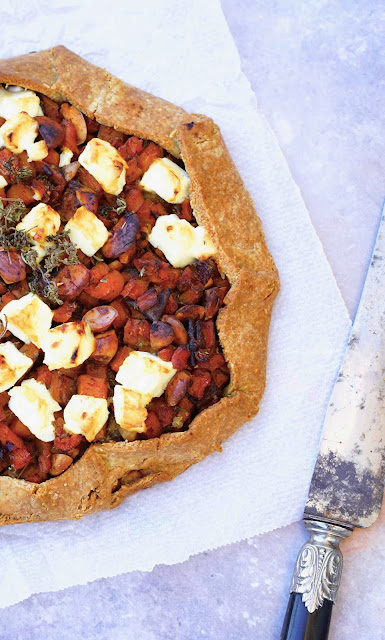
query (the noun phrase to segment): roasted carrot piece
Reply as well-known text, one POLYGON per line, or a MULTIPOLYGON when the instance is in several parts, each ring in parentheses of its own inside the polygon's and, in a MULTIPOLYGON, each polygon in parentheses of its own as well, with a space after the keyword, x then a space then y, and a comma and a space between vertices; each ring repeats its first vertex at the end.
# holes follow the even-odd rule
POLYGON ((127 297, 131 299, 136 300, 143 294, 146 292, 150 284, 145 280, 143 278, 132 276, 123 289, 121 294, 123 298, 127 297))
POLYGON ((51 454, 52 446, 52 442, 43 442, 38 440, 36 444, 39 453, 38 458, 38 463, 39 471, 43 474, 49 474, 52 464, 52 452, 51 454))
POLYGON ((126 324, 127 320, 130 316, 129 311, 124 302, 121 298, 114 299, 110 304, 117 312, 118 316, 114 319, 113 324, 114 329, 118 329, 122 328, 126 324))
POLYGON ((135 348, 139 349, 144 350, 148 349, 150 345, 150 324, 148 321, 134 318, 129 318, 124 328, 124 343, 129 346, 135 348))
POLYGON ((54 400, 56 400, 61 406, 65 406, 69 401, 72 396, 75 392, 75 380, 72 378, 62 373, 57 370, 52 372, 52 378, 49 390, 54 400))
POLYGON ((72 302, 67 299, 61 306, 54 310, 53 315, 53 321, 59 323, 63 323, 68 322, 77 308, 76 302, 72 302))
POLYGON ((36 371, 37 375, 36 378, 37 382, 41 382, 42 383, 49 389, 50 386, 52 382, 52 372, 49 370, 47 365, 44 364, 39 367, 38 367, 36 371))
POLYGON ((163 433, 163 429, 161 424, 155 412, 149 410, 147 417, 145 421, 146 426, 146 430, 145 435, 146 439, 158 437, 163 433))
POLYGON ((124 276, 118 271, 109 271, 108 266, 104 263, 100 263, 91 269, 91 284, 87 287, 85 291, 92 296, 102 300, 111 301, 119 296, 125 284, 124 276))
POLYGON ((11 423, 10 426, 11 430, 18 436, 23 439, 32 441, 36 438, 35 437, 31 432, 28 427, 17 418, 14 418, 11 423))
POLYGON ((190 382, 188 393, 192 396, 199 399, 203 396, 205 390, 211 381, 211 377, 210 373, 201 369, 194 369, 190 382))
POLYGON ((94 397, 107 399, 108 393, 108 383, 106 379, 104 379, 84 374, 80 375, 77 381, 77 393, 81 395, 93 396, 94 397))
POLYGON ((7 198, 12 199, 20 199, 26 205, 28 205, 36 202, 34 198, 34 189, 28 185, 21 182, 17 184, 11 185, 7 192, 7 198))
POLYGON ((142 191, 138 187, 134 187, 129 189, 125 196, 127 211, 132 211, 130 212, 136 213, 141 206, 144 202, 144 199, 142 191))
POLYGON ((67 452, 78 447, 82 442, 86 442, 84 436, 76 434, 68 434, 64 429, 64 420, 62 416, 56 416, 55 423, 55 435, 54 446, 56 450, 63 452, 67 452))
POLYGON ((0 443, 5 448, 8 453, 9 459, 14 468, 17 470, 21 469, 29 463, 31 459, 31 455, 28 450, 22 439, 11 430, 5 422, 0 422, 0 443))
POLYGON ((109 366, 110 366, 113 371, 118 372, 118 371, 120 367, 131 352, 132 350, 129 346, 124 346, 119 349, 114 357, 111 361, 109 366))
POLYGON ((163 149, 151 141, 146 148, 140 153, 138 160, 138 165, 143 171, 147 171, 147 170, 154 160, 157 158, 163 157, 163 149))
POLYGON ((115 355, 117 351, 118 347, 118 339, 116 334, 114 330, 110 330, 103 333, 99 333, 95 335, 96 344, 95 349, 90 358, 102 363, 109 363, 115 355))

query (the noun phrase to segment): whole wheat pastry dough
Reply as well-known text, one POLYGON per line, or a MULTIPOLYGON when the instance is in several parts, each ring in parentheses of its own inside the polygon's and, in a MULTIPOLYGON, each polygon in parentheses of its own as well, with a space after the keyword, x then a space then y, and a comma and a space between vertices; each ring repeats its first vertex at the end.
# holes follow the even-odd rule
POLYGON ((0 83, 19 85, 44 94, 58 102, 69 102, 100 123, 113 127, 124 133, 151 140, 183 160, 191 181, 190 199, 198 224, 203 225, 217 248, 216 262, 228 277, 232 286, 217 319, 220 340, 232 377, 225 397, 197 415, 187 431, 163 434, 160 438, 91 445, 80 459, 61 475, 39 484, 4 476, 0 476, 0 524, 74 518, 118 506, 126 497, 139 490, 173 478, 214 451, 221 449, 221 443, 246 421, 256 414, 265 384, 265 371, 268 334, 272 306, 279 287, 277 271, 266 246, 261 224, 249 195, 226 148, 218 127, 206 116, 186 113, 183 109, 131 86, 114 77, 106 71, 91 64, 60 45, 49 50, 8 59, 0 60, 0 83))

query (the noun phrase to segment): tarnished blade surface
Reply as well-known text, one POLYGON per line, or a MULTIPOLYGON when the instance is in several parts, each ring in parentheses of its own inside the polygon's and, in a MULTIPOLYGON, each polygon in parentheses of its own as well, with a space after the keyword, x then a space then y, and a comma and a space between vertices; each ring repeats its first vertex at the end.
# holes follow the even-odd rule
POLYGON ((377 518, 381 507, 385 475, 385 270, 385 207, 377 238, 358 310, 344 359, 330 401, 325 420, 323 435, 305 511, 305 516, 315 516, 363 527, 369 527, 377 518))

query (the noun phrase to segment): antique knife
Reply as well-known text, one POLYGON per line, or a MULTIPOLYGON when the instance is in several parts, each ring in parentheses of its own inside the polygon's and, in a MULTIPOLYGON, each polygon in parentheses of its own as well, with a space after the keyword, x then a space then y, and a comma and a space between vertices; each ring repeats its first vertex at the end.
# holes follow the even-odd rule
POLYGON ((385 228, 385 207, 358 309, 342 364, 327 409, 322 438, 303 518, 304 524, 310 535, 309 541, 301 548, 295 566, 290 591, 290 596, 280 640, 325 640, 328 636, 330 620, 340 581, 343 563, 339 542, 348 537, 356 527, 370 527, 378 517, 382 501, 385 476, 385 228))

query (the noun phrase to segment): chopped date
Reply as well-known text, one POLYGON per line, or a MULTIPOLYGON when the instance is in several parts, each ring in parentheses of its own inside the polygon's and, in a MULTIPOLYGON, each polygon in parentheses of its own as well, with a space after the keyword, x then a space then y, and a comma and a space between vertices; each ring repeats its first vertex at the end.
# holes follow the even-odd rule
POLYGON ((155 305, 157 301, 158 297, 158 293, 155 288, 151 288, 140 295, 137 299, 137 305, 141 312, 146 311, 155 305))
POLYGON ((57 122, 53 119, 46 116, 38 116, 34 118, 38 123, 39 133, 47 145, 48 149, 53 149, 57 147, 63 143, 65 132, 64 128, 57 122))
POLYGON ((122 146, 125 142, 126 138, 125 134, 121 133, 112 127, 104 125, 100 125, 98 132, 97 137, 104 140, 108 142, 117 149, 122 146))
POLYGON ((150 288, 137 299, 137 305, 140 311, 144 313, 147 318, 152 321, 157 321, 161 317, 166 306, 169 294, 168 292, 158 291, 154 288, 150 288))
POLYGON ((182 307, 178 309, 175 315, 178 319, 182 321, 195 320, 200 320, 204 318, 205 312, 205 307, 198 305, 190 304, 182 307))
POLYGON ((74 379, 64 374, 57 370, 52 372, 51 382, 49 388, 50 393, 54 400, 64 407, 69 401, 71 397, 75 392, 76 384, 74 379))
POLYGON ((127 161, 131 158, 140 154, 143 150, 143 141, 135 136, 132 136, 127 139, 125 143, 118 147, 118 151, 121 156, 127 161))
POLYGON ((182 370, 175 374, 168 384, 166 388, 165 395, 166 401, 168 405, 173 407, 177 405, 183 399, 186 394, 188 390, 191 377, 190 373, 182 370))
POLYGON ((76 448, 80 445, 86 441, 83 435, 77 434, 71 434, 67 433, 64 429, 64 421, 63 417, 56 414, 55 425, 55 431, 54 448, 61 452, 68 452, 76 448))
POLYGON ((216 344, 216 340, 215 327, 213 320, 209 320, 201 323, 201 328, 205 349, 209 349, 213 348, 216 344))
POLYGON ((26 278, 26 266, 19 252, 11 250, 9 251, 0 251, 0 275, 6 284, 9 284, 22 281, 26 278))
POLYGON ((169 324, 172 328, 174 335, 174 342, 178 345, 186 345, 188 342, 188 335, 186 330, 181 321, 174 316, 170 315, 163 315, 162 318, 162 322, 169 324))
POLYGON ((90 277, 90 271, 82 264, 81 263, 74 265, 67 265, 61 268, 56 276, 53 280, 58 286, 60 298, 70 301, 74 301, 85 288, 89 285, 90 277))
POLYGON ((139 219, 137 215, 129 212, 123 215, 110 232, 109 237, 104 245, 102 249, 103 255, 107 258, 115 258, 131 248, 135 243, 137 234, 139 230, 139 219))
POLYGON ((91 329, 94 333, 98 333, 107 330, 118 316, 118 311, 111 306, 105 305, 101 305, 87 311, 85 315, 83 316, 83 320, 87 322, 90 325, 91 329))
POLYGON ((38 467, 41 474, 45 475, 49 473, 52 465, 52 442, 44 442, 37 440, 36 444, 38 452, 38 467))
POLYGON ((208 289, 204 292, 203 304, 204 308, 205 318, 210 319, 214 317, 219 310, 223 303, 224 298, 227 292, 227 287, 212 287, 214 288, 208 289))
POLYGON ((163 398, 154 398, 148 406, 148 410, 151 410, 155 412, 163 428, 170 426, 172 423, 174 415, 173 407, 167 405, 163 398))
POLYGON ((98 209, 98 195, 91 189, 86 187, 82 187, 74 192, 78 202, 78 207, 84 206, 90 211, 95 214, 97 213, 98 209))
POLYGON ((142 276, 144 277, 154 284, 158 284, 163 288, 175 289, 179 276, 181 270, 174 268, 168 263, 158 259, 152 253, 147 252, 140 258, 134 260, 134 264, 142 276))

